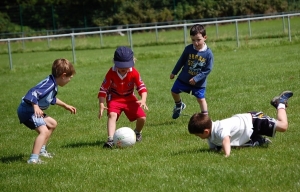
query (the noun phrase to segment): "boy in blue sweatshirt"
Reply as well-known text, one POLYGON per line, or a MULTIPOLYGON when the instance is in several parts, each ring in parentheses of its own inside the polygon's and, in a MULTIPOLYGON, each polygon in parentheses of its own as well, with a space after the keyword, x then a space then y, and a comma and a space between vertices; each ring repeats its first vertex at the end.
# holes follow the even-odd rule
POLYGON ((196 98, 200 106, 201 113, 208 114, 208 110, 207 103, 205 97, 207 81, 207 77, 211 71, 213 67, 213 54, 210 48, 208 48, 205 42, 207 38, 205 28, 199 24, 195 24, 190 30, 190 36, 193 44, 186 46, 181 56, 177 62, 169 78, 174 80, 175 74, 176 76, 181 69, 181 71, 173 85, 171 92, 175 105, 173 112, 172 118, 177 119, 180 115, 182 111, 186 106, 182 101, 180 95, 181 92, 192 93, 196 98))
POLYGON ((30 129, 35 131, 39 134, 36 138, 33 146, 32 153, 28 161, 28 164, 40 164, 44 162, 39 159, 39 156, 43 156, 48 158, 52 158, 51 154, 47 152, 46 147, 47 142, 57 125, 57 121, 43 112, 51 105, 57 105, 62 107, 74 114, 76 113, 76 108, 72 106, 65 103, 56 97, 58 90, 58 86, 62 87, 68 83, 76 72, 72 64, 66 59, 57 59, 53 62, 52 69, 52 74, 47 77, 32 88, 28 92, 22 99, 17 111, 20 122, 30 129))

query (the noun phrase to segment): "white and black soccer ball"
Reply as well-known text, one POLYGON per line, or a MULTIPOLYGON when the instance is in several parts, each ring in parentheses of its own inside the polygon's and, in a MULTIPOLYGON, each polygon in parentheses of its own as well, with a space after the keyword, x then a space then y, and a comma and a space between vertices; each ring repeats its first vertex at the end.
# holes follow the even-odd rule
POLYGON ((113 141, 115 146, 121 148, 128 147, 134 145, 136 142, 136 135, 134 131, 131 128, 127 127, 122 127, 118 129, 115 132, 113 137, 113 141))

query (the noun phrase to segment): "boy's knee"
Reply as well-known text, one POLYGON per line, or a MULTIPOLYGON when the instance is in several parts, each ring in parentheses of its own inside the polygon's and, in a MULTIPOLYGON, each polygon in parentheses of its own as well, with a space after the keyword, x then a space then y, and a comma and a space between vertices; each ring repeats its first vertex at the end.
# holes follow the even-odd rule
POLYGON ((140 121, 144 121, 145 122, 146 121, 146 117, 141 117, 136 120, 140 121))

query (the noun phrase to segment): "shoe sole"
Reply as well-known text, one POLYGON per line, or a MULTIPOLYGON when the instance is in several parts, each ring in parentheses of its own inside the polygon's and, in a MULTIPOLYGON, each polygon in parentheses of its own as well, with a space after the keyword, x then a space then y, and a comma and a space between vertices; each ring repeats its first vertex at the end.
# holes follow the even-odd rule
MULTIPOLYGON (((278 100, 283 96, 287 94, 287 95, 291 94, 290 95, 289 97, 285 96, 286 97, 289 99, 290 98, 293 96, 293 92, 291 91, 283 91, 279 96, 275 96, 271 101, 270 104, 276 108, 277 108, 278 104, 275 102, 278 100)), ((287 106, 287 101, 285 105, 287 106)))

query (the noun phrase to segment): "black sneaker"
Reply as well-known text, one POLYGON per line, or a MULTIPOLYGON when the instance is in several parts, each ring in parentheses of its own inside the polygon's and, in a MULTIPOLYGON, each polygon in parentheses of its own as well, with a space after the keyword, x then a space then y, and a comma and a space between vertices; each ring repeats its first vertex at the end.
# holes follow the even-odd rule
POLYGON ((186 107, 186 103, 185 105, 182 101, 181 107, 176 107, 176 104, 173 110, 173 114, 172 117, 173 119, 177 119, 180 115, 183 109, 184 110, 186 107))
POLYGON ((136 133, 136 142, 140 142, 142 139, 142 134, 140 133, 136 133))
POLYGON ((288 103, 287 102, 289 98, 293 96, 293 92, 289 91, 283 91, 280 95, 275 97, 271 100, 270 104, 276 108, 276 110, 279 104, 280 103, 281 103, 285 104, 286 108, 288 105, 287 105, 288 103))
POLYGON ((108 140, 103 146, 103 148, 112 148, 114 145, 113 140, 108 140))

